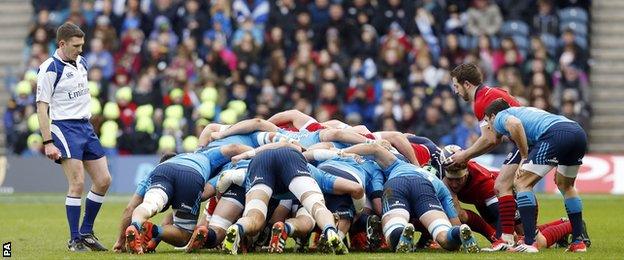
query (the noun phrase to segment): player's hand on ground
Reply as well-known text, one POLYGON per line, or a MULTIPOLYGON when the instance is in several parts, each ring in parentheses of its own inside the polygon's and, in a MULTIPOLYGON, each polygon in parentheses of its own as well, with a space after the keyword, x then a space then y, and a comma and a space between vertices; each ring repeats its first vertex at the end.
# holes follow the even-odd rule
POLYGON ((61 157, 61 153, 60 151, 54 144, 50 143, 51 144, 47 144, 44 146, 45 154, 49 159, 54 160, 59 160, 61 157))

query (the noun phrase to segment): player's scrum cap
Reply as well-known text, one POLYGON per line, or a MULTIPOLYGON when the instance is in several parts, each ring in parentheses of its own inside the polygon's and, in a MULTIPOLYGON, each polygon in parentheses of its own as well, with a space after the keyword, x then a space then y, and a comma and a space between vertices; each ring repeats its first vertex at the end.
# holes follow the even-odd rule
MULTIPOLYGON (((453 154, 462 150, 460 146, 454 145, 447 145, 442 148, 442 151, 443 161, 445 165, 451 164, 452 162, 450 158, 453 154)), ((460 178, 466 175, 468 173, 467 172, 466 168, 461 165, 458 167, 445 167, 445 176, 448 178, 460 178)))

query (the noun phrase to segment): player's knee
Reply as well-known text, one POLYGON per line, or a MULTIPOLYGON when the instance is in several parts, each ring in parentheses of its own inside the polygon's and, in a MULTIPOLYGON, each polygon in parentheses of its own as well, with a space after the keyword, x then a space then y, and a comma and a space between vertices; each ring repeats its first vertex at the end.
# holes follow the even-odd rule
POLYGON ((556 181, 556 183, 558 190, 562 193, 560 194, 565 194, 573 190, 574 188, 574 186, 569 183, 568 183, 561 181, 556 181))
MULTIPOLYGON (((517 191, 521 191, 534 188, 533 187, 533 183, 529 179, 520 177, 521 178, 515 178, 513 182, 513 186, 516 190, 517 191)), ((522 176, 526 176, 532 173, 522 170, 521 175, 522 176)))
POLYGON ((465 213, 467 212, 463 210, 459 212, 458 211, 458 216, 461 222, 463 223, 467 223, 469 218, 467 213, 465 213))
POLYGON ((70 182, 68 186, 68 191, 69 195, 76 196, 81 196, 83 192, 84 188, 84 180, 75 180, 71 182, 70 182))
POLYGON ((110 187, 112 180, 112 178, 108 171, 106 175, 99 178, 98 177, 97 184, 95 181, 94 184, 101 190, 108 190, 109 186, 110 187))
POLYGON ((502 178, 499 180, 498 178, 495 182, 494 188, 497 194, 502 195, 512 194, 512 189, 514 185, 514 184, 513 180, 511 180, 507 181, 502 178))

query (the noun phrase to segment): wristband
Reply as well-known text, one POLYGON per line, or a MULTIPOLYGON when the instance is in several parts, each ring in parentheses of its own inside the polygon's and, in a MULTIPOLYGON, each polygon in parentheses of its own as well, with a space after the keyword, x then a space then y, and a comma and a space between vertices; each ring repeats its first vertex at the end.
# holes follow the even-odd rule
POLYGON ((43 145, 50 144, 48 143, 53 143, 54 142, 53 139, 49 139, 51 140, 47 140, 43 142, 43 145))

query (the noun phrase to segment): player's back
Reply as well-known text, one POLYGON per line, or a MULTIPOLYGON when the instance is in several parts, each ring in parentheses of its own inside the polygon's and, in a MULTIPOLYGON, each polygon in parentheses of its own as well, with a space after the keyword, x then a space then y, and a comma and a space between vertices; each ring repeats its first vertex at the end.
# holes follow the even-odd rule
POLYGON ((481 86, 476 89, 475 98, 473 106, 473 110, 476 117, 479 121, 483 121, 485 114, 485 109, 494 101, 501 98, 507 102, 510 106, 514 107, 521 106, 517 99, 509 94, 508 92, 502 89, 493 87, 485 86, 481 86))
POLYGON ((457 194, 459 200, 464 203, 476 205, 485 205, 487 201, 493 198, 496 198, 496 194, 494 187, 495 180, 498 174, 491 172, 476 162, 471 160, 467 163, 468 177, 465 185, 457 194))
POLYGON ((553 125, 560 122, 574 122, 563 116, 552 114, 543 110, 531 107, 512 107, 499 112, 496 116, 494 124, 495 129, 500 133, 507 135, 510 135, 505 126, 506 120, 508 116, 513 116, 519 119, 524 129, 527 138, 530 144, 536 143, 540 136, 545 132, 553 125))
POLYGON ((226 137, 222 139, 215 140, 211 142, 207 145, 207 148, 212 148, 230 144, 241 144, 249 146, 254 148, 259 146, 257 141, 256 139, 257 137, 259 132, 253 132, 253 133, 241 135, 234 135, 226 137))

